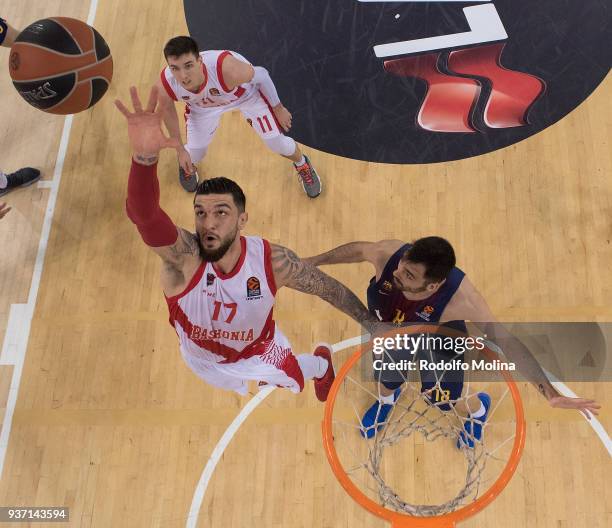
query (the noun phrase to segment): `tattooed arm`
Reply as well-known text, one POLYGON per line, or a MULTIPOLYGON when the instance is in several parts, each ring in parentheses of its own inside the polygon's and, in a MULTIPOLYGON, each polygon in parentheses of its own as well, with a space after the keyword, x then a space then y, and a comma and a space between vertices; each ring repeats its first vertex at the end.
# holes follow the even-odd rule
POLYGON ((276 245, 272 245, 272 267, 277 288, 284 286, 306 293, 318 296, 346 314, 359 323, 369 328, 378 322, 376 318, 370 314, 366 308, 356 295, 340 282, 324 273, 312 265, 300 259, 292 250, 276 245))
POLYGON ((441 320, 470 320, 481 332, 495 343, 500 346, 507 359, 515 363, 518 369, 537 389, 548 401, 552 407, 580 410, 589 420, 592 414, 597 415, 601 406, 593 399, 573 398, 562 396, 549 380, 546 374, 527 346, 509 332, 502 323, 497 321, 485 300, 466 276, 453 298, 444 311, 441 320))
POLYGON ((362 262, 368 260, 368 256, 375 243, 369 242, 362 242, 351 242, 337 247, 324 253, 303 259, 315 266, 331 264, 350 263, 362 262))
POLYGON ((130 111, 121 101, 116 100, 115 105, 126 119, 129 140, 133 155, 132 163, 128 180, 128 190, 126 204, 127 215, 136 226, 144 242, 161 257, 164 263, 161 279, 165 295, 173 295, 183 290, 197 268, 201 259, 198 240, 194 234, 176 226, 159 205, 160 191, 157 175, 157 164, 160 151, 165 148, 179 149, 183 147, 176 137, 169 138, 164 135, 161 126, 162 118, 165 111, 164 105, 159 105, 159 91, 156 86, 151 89, 146 108, 143 107, 135 87, 131 87, 130 91, 134 112, 130 111))
POLYGON ((154 248, 150 248, 154 251, 162 258, 163 266, 161 273, 161 281, 164 292, 167 296, 175 295, 183 291, 187 286, 191 278, 194 274, 201 261, 199 242, 196 235, 182 228, 177 227, 178 235, 175 243, 169 246, 154 248))

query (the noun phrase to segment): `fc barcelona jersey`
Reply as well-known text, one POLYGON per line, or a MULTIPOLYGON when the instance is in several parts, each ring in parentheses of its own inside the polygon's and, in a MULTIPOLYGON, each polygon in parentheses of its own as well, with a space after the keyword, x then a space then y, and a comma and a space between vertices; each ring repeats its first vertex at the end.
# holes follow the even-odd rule
MULTIPOLYGON (((379 280, 373 277, 370 282, 367 292, 368 310, 380 320, 386 322, 391 322, 397 325, 416 322, 439 322, 445 308, 459 287, 465 275, 459 268, 454 267, 444 283, 436 292, 426 299, 418 300, 408 300, 394 284, 393 273, 397 268, 402 256, 412 245, 406 244, 396 251, 387 262, 379 280)), ((466 333, 465 323, 461 321, 456 321, 446 325, 466 333)))

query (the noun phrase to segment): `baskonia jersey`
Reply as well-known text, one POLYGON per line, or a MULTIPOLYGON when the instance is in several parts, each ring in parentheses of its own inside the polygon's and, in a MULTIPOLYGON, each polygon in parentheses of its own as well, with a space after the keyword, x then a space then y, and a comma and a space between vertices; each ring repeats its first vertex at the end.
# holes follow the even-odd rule
POLYGON ((276 289, 272 270, 270 243, 258 237, 241 237, 241 255, 234 269, 228 275, 217 269, 213 263, 203 261, 186 289, 180 294, 167 298, 171 324, 178 335, 182 355, 189 366, 196 371, 212 363, 233 363, 257 355, 263 354, 275 337, 275 323, 273 319, 273 311, 276 289))
POLYGON ((197 93, 193 93, 182 86, 172 73, 168 65, 161 71, 160 78, 165 90, 172 99, 185 102, 191 111, 237 104, 245 100, 258 91, 257 85, 251 82, 243 84, 230 90, 225 83, 222 72, 222 64, 225 58, 230 55, 244 62, 249 63, 245 58, 236 52, 223 50, 208 50, 199 53, 202 60, 202 69, 205 79, 204 83, 199 89, 197 93))

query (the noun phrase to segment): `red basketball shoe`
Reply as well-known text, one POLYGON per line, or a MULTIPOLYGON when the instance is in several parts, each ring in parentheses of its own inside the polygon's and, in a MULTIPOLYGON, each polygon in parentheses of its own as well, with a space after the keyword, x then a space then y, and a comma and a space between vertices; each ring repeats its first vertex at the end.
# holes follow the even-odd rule
POLYGON ((328 361, 328 368, 324 375, 320 378, 314 378, 315 393, 319 401, 326 402, 331 387, 335 378, 335 373, 331 356, 332 350, 331 346, 327 344, 319 344, 312 355, 324 358, 328 361))

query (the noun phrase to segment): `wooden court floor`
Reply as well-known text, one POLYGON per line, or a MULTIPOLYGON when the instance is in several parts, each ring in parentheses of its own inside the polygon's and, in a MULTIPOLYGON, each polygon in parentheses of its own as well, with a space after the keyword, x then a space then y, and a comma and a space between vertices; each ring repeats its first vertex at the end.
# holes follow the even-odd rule
MULTIPOLYGON (((130 84, 145 90, 156 78, 163 64, 162 46, 169 37, 186 33, 182 2, 99 0, 94 24, 109 43, 115 60, 115 77, 108 94, 94 109, 74 117, 58 190, 54 169, 65 120, 30 109, 13 90, 8 75, 0 75, 0 168, 10 171, 29 164, 40 167, 45 183, 6 196, 13 209, 0 223, 0 336, 4 341, 0 371, 0 414, 5 414, 16 369, 21 373, 9 435, 0 448, 5 455, 0 484, 0 506, 68 506, 74 527, 185 527, 197 483, 215 445, 249 398, 214 390, 198 380, 182 362, 158 281, 160 262, 143 245, 124 211, 129 154, 125 124, 111 102, 117 97, 126 98, 130 84), (46 209, 55 206, 43 261, 37 262, 46 209)), ((289 164, 266 151, 250 128, 235 114, 225 117, 202 168, 206 176, 223 175, 236 179, 245 190, 250 218, 246 233, 261 235, 307 256, 350 240, 409 239, 431 234, 443 235, 455 245, 459 262, 502 321, 612 321, 612 149, 610 144, 612 84, 608 78, 584 104, 556 125, 525 141, 492 154, 456 162, 423 166, 393 166, 347 160, 307 149, 325 181, 324 195, 312 202, 303 195, 289 164)), ((354 505, 335 480, 325 458, 320 431, 323 408, 309 385, 302 395, 274 391, 242 425, 220 459, 203 499, 197 522, 200 527, 332 528, 380 527, 385 525, 354 505)), ((578 413, 550 409, 531 387, 521 386, 528 422, 527 446, 516 476, 498 500, 463 526, 602 528, 612 523, 609 455, 599 437, 578 413)), ((357 325, 316 298, 284 290, 278 296, 276 319, 298 351, 308 351, 320 340, 335 343, 359 334, 357 325)), ((74 0, 0 0, 0 15, 18 28, 44 16, 61 15, 87 19, 90 3, 74 0)), ((178 224, 192 226, 191 198, 178 186, 174 155, 166 152, 159 167, 163 206, 178 224)), ((612 384, 567 384, 580 396, 596 398, 605 406, 599 422, 612 431, 612 384)), ((363 298, 371 272, 367 265, 327 268, 363 298)), ((8 50, 0 47, 0 60, 7 61, 8 50)))

